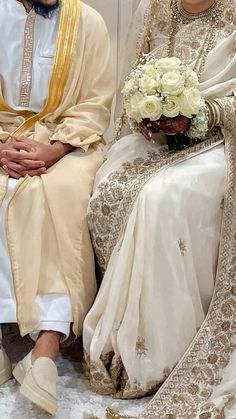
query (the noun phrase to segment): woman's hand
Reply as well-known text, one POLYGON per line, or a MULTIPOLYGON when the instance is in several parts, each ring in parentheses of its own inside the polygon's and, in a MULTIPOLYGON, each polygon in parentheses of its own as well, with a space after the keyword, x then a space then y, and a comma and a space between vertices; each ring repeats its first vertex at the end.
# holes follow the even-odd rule
POLYGON ((189 129, 190 125, 190 119, 184 116, 180 115, 176 116, 178 117, 172 118, 168 118, 160 119, 159 121, 155 121, 145 120, 142 125, 141 128, 141 132, 149 142, 152 138, 152 134, 156 132, 162 132, 168 135, 174 135, 180 133, 182 133, 189 129))
POLYGON ((161 120, 160 119, 160 124, 159 126, 160 130, 168 135, 173 135, 185 132, 186 131, 190 128, 190 119, 184 116, 180 115, 176 116, 178 117, 172 118, 168 118, 161 120))

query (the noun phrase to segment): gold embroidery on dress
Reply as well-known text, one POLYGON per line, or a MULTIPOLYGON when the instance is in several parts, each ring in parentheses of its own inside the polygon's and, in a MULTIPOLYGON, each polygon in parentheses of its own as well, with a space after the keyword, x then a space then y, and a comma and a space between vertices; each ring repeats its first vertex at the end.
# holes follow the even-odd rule
POLYGON ((228 50, 230 58, 233 58, 236 54, 236 37, 234 41, 229 47, 228 50))
POLYGON ((145 343, 145 339, 141 337, 138 337, 136 344, 136 352, 139 357, 140 357, 147 354, 148 350, 148 348, 147 348, 145 343))
POLYGON ((22 68, 20 86, 20 93, 19 106, 26 108, 29 107, 30 97, 32 86, 32 70, 33 60, 34 38, 34 29, 36 14, 32 9, 27 17, 25 26, 24 35, 24 42, 23 53, 22 68))
POLYGON ((98 188, 98 195, 94 196, 90 203, 88 214, 88 221, 91 232, 92 239, 98 262, 102 272, 104 272, 108 264, 111 254, 117 243, 127 220, 133 204, 138 194, 149 179, 160 170, 182 161, 189 157, 202 152, 216 144, 223 142, 217 130, 214 135, 212 134, 211 138, 201 143, 177 153, 171 153, 166 146, 156 152, 154 147, 147 153, 147 158, 137 158, 132 161, 124 163, 119 170, 113 172, 108 176, 107 180, 101 183, 98 188))
MULTIPOLYGON (((137 398, 152 394, 157 391, 161 384, 163 383, 170 373, 170 369, 166 368, 163 372, 162 376, 160 380, 153 380, 147 383, 144 386, 135 378, 131 384, 128 377, 120 356, 115 356, 115 354, 110 366, 106 365, 101 360, 96 362, 86 359, 86 375, 90 382, 90 386, 94 392, 104 395, 111 395, 115 398, 122 398, 126 399, 131 398, 137 398)), ((102 356, 106 358, 106 354, 102 356)))
POLYGON ((187 250, 187 245, 185 240, 183 239, 179 239, 178 242, 179 248, 182 255, 183 256, 185 256, 185 254, 187 250))
MULTIPOLYGON (((173 54, 179 58, 187 64, 194 66, 197 60, 208 31, 208 23, 195 20, 187 25, 178 24, 175 40, 175 45, 172 46, 173 54)), ((150 39, 150 50, 153 50, 158 59, 167 55, 167 46, 168 48, 170 14, 167 12, 170 8, 171 0, 163 0, 162 2, 156 1, 154 17, 151 22, 150 39)), ((228 37, 234 30, 236 23, 236 10, 234 10, 235 6, 230 4, 230 0, 226 0, 224 3, 224 11, 218 24, 219 31, 218 32, 218 39, 228 37)))
POLYGON ((222 198, 220 205, 220 209, 223 210, 224 208, 224 198, 222 198))

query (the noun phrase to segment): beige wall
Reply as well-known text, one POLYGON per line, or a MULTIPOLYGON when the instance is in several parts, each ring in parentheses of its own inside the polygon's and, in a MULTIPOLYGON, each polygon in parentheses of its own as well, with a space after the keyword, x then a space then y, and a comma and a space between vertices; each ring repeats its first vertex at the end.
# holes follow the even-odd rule
POLYGON ((98 10, 104 18, 108 27, 109 32, 111 37, 112 45, 113 63, 116 71, 118 67, 119 57, 123 50, 127 33, 128 28, 132 20, 132 16, 140 1, 141 0, 83 0, 88 4, 98 10))
POLYGON ((96 9, 103 17, 104 18, 108 28, 111 38, 112 48, 113 62, 114 66, 114 70, 116 73, 117 63, 117 46, 118 42, 117 38, 118 32, 118 12, 119 0, 84 0, 84 2, 96 9))

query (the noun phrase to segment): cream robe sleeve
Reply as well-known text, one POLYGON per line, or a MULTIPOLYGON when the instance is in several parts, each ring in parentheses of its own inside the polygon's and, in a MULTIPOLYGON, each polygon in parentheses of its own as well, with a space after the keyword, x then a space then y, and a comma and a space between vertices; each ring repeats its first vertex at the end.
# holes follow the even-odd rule
MULTIPOLYGON (((59 123, 50 139, 52 141, 58 141, 82 148, 86 151, 90 144, 94 143, 100 140, 109 125, 112 100, 115 92, 115 75, 112 70, 110 48, 110 38, 105 23, 100 15, 89 7, 92 14, 91 19, 88 17, 82 23, 85 33, 84 56, 81 70, 82 76, 80 83, 80 87, 76 104, 63 112, 59 119, 59 123)), ((80 49, 80 40, 78 47, 80 49)))

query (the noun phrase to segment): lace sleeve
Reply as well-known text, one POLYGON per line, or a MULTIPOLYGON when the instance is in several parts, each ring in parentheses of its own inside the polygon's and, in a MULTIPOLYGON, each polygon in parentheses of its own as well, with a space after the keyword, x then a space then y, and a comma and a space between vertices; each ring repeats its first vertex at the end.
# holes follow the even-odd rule
POLYGON ((236 92, 234 89, 232 96, 229 96, 221 98, 217 98, 213 100, 209 101, 206 101, 209 111, 209 128, 211 129, 215 126, 219 126, 226 127, 229 121, 229 111, 231 115, 236 117, 236 92))
POLYGON ((232 96, 216 99, 213 101, 218 105, 219 109, 220 117, 220 121, 219 125, 221 125, 225 126, 228 124, 229 116, 229 111, 232 116, 236 117, 236 90, 234 90, 232 96))

